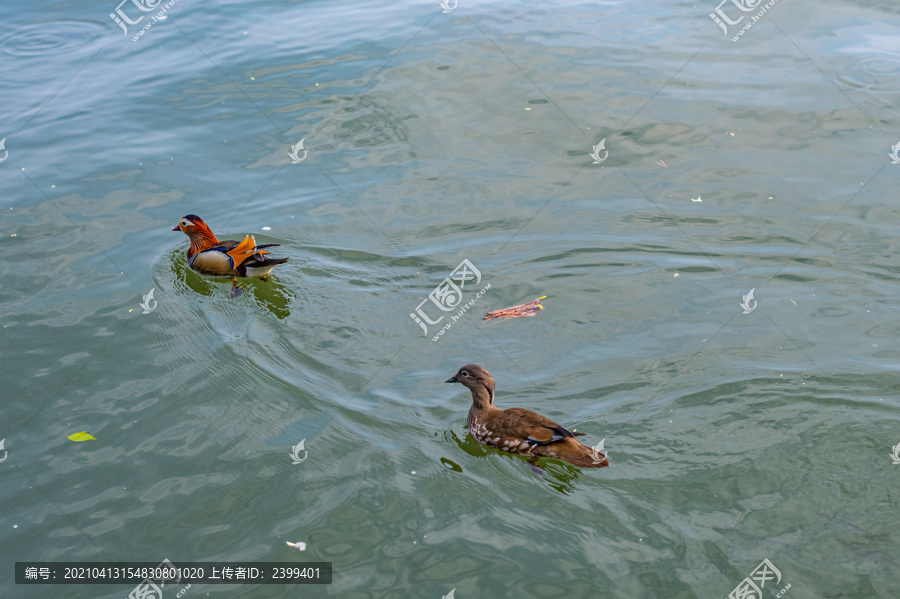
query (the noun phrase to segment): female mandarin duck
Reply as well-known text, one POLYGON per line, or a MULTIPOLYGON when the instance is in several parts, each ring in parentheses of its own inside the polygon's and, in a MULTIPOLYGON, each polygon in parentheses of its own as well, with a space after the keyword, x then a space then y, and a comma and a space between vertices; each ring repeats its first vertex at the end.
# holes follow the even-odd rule
POLYGON ((191 243, 187 253, 188 263, 191 269, 203 275, 215 277, 231 277, 235 282, 235 277, 248 278, 256 277, 265 280, 272 269, 277 265, 287 262, 289 258, 273 259, 265 256, 268 252, 262 249, 281 245, 277 244, 256 245, 255 239, 250 235, 240 242, 231 240, 219 241, 204 221, 197 215, 187 215, 182 218, 177 226, 173 227, 173 231, 182 230, 189 238, 191 243))
POLYGON ((470 433, 481 443, 534 458, 547 457, 562 459, 576 466, 597 468, 608 466, 609 462, 604 454, 578 442, 574 437, 586 434, 571 432, 557 423, 532 411, 521 408, 499 409, 493 405, 495 384, 493 377, 483 368, 470 363, 462 368, 445 383, 460 383, 469 388, 472 394, 473 403, 468 415, 467 423, 470 433))

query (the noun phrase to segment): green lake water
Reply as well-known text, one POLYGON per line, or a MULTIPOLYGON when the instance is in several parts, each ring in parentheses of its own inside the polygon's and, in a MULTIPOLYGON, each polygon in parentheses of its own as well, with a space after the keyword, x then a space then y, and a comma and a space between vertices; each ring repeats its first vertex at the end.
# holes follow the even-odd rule
POLYGON ((14 585, 15 562, 332 562, 331 585, 167 585, 163 597, 211 597, 724 599, 767 558, 779 576, 764 583, 765 599, 900 597, 900 459, 890 457, 900 438, 900 203, 900 6, 886 0, 818 3, 776 2, 754 23, 765 2, 565 2, 435 2, 176 2, 155 23, 163 4, 41 1, 0 6, 0 189, 0 346, 2 353, 0 421, 0 597, 125 599, 135 585, 14 585), (497 380, 497 406, 529 408, 604 443, 612 467, 586 470, 547 460, 543 477, 524 460, 477 444, 465 429, 469 392, 443 382, 466 363, 482 364, 497 380), (186 214, 200 214, 222 239, 255 238, 291 260, 232 299, 228 279, 204 279, 186 268, 187 237, 170 229, 186 214), (429 297, 463 263, 472 275, 444 312, 429 297), (484 322, 484 313, 543 297, 536 317, 484 322), (76 443, 67 437, 83 430, 96 439, 76 443), (738 24, 715 24, 716 8, 738 24), (136 24, 114 22, 117 8, 136 24))

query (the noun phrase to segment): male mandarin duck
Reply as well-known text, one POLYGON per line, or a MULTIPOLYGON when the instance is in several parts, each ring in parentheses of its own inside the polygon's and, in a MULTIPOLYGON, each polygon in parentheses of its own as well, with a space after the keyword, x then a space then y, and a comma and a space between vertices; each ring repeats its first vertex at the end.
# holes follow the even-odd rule
POLYGON ((257 245, 253 236, 246 236, 243 241, 219 241, 209 227, 199 216, 186 214, 172 230, 184 232, 189 238, 191 243, 187 253, 188 263, 191 269, 200 274, 213 277, 251 278, 256 277, 267 281, 267 276, 275 266, 287 262, 288 258, 274 259, 264 256, 270 252, 261 251, 266 248, 279 246, 281 244, 271 244, 257 245))
POLYGON ((519 408, 500 409, 493 405, 495 384, 493 377, 481 366, 470 364, 460 368, 456 375, 444 382, 449 383, 460 383, 471 390, 473 403, 467 417, 467 425, 474 438, 481 443, 534 458, 541 457, 558 458, 580 467, 596 468, 608 466, 609 462, 604 454, 578 442, 574 437, 586 434, 572 432, 555 422, 530 410, 519 408))

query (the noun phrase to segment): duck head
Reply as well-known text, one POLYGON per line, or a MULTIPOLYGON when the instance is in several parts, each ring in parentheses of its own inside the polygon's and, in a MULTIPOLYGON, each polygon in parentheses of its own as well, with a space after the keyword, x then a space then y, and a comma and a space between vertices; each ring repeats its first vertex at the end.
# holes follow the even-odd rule
POLYGON ((194 232, 201 230, 209 230, 208 226, 203 219, 195 215, 190 214, 181 218, 178 224, 171 229, 174 231, 181 231, 190 236, 194 232))
POLYGON ((220 242, 205 222, 198 216, 190 214, 181 218, 178 224, 171 230, 184 232, 190 238, 190 246, 188 250, 188 257, 189 259, 197 253, 218 245, 220 242))
POLYGON ((459 383, 469 388, 473 396, 473 401, 477 404, 489 405, 493 404, 495 384, 493 377, 481 366, 473 364, 469 364, 459 369, 456 375, 446 380, 445 383, 459 383))

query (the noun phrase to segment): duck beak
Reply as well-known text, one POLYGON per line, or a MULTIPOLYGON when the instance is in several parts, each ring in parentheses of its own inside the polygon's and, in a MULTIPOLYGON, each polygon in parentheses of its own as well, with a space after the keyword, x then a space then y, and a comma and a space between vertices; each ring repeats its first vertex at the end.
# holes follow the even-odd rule
POLYGON ((179 231, 180 229, 180 225, 176 225, 176 226, 172 228, 172 231, 179 231))
POLYGON ((454 376, 446 380, 445 383, 457 383, 459 382, 456 376, 454 374, 454 376))

